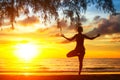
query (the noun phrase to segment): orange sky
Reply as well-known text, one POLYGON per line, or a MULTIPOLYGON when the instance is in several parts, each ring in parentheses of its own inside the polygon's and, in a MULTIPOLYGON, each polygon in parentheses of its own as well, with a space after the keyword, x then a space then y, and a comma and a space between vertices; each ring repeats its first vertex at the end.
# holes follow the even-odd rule
MULTIPOLYGON (((1 32, 0 30, 0 52, 1 54, 0 59, 4 59, 8 58, 12 60, 14 59, 23 60, 20 58, 28 59, 37 58, 35 59, 42 58, 66 58, 66 54, 70 51, 74 49, 75 45, 75 42, 70 42, 66 41, 63 37, 60 36, 60 31, 56 26, 55 24, 51 26, 52 25, 48 25, 46 26, 42 24, 41 23, 38 17, 32 16, 28 18, 27 18, 22 21, 22 20, 14 24, 15 26, 15 30, 11 30, 8 28, 10 25, 11 24, 7 24, 3 25, 5 26, 1 32), (24 49, 29 44, 35 47, 33 47, 24 49), (20 46, 18 45, 22 45, 21 47, 17 47, 15 46, 20 46), (25 57, 29 54, 29 58, 25 57), (30 50, 32 51, 28 52, 26 52, 30 50), (35 57, 30 57, 33 56, 35 57), (33 53, 30 53, 31 52, 33 53), (36 55, 33 55, 34 54, 36 55)), ((116 25, 113 25, 119 23, 119 20, 120 16, 110 16, 107 18, 100 17, 95 15, 94 20, 89 20, 85 23, 83 23, 83 27, 84 31, 83 33, 86 33, 93 30, 94 31, 92 35, 91 32, 89 36, 94 36, 99 32, 95 32, 95 30, 98 30, 101 34, 102 35, 98 38, 94 40, 85 40, 85 44, 86 52, 85 58, 120 58, 119 50, 120 48, 120 34, 118 29, 117 31, 116 25), (110 25, 106 23, 110 23, 112 25, 110 25), (113 23, 115 24, 112 24, 113 23), (106 25, 108 26, 105 26, 106 25)), ((74 27, 69 28, 65 28, 65 23, 62 23, 63 28, 62 32, 68 37, 74 36, 73 35, 77 33, 72 29, 74 27)), ((88 14, 90 14, 89 12, 88 14)), ((89 17, 90 19, 90 16, 89 17)))
MULTIPOLYGON (((2 31, 0 35, 1 36, 0 43, 0 50, 1 54, 0 58, 3 59, 10 58, 8 59, 14 60, 12 59, 22 60, 19 54, 16 55, 15 51, 17 50, 21 52, 23 53, 23 57, 28 55, 35 54, 33 58, 39 59, 40 58, 67 58, 66 55, 69 51, 73 50, 75 46, 75 42, 66 42, 64 38, 60 37, 59 34, 60 34, 59 29, 57 29, 53 27, 53 28, 48 29, 42 32, 36 31, 38 32, 25 33, 21 33, 14 31, 10 31, 8 32, 2 31), (26 44, 30 44, 34 45, 37 51, 37 53, 35 53, 36 51, 30 54, 29 50, 32 50, 28 48, 27 48, 21 51, 21 47, 20 49, 15 46, 22 45, 27 47, 26 44)), ((100 37, 94 40, 85 40, 85 44, 86 52, 85 58, 120 58, 119 50, 120 48, 119 42, 115 42, 110 39, 105 39, 105 37, 106 36, 102 35, 100 37)), ((75 34, 75 32, 74 31, 70 31, 64 34, 69 37, 75 34)))

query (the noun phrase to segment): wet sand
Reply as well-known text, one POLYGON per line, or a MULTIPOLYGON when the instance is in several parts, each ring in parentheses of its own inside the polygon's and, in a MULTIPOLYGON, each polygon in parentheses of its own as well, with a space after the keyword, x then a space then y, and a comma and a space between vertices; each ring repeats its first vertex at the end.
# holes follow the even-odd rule
POLYGON ((120 74, 94 74, 90 75, 84 74, 86 75, 77 76, 79 75, 0 75, 0 80, 120 80, 120 74))

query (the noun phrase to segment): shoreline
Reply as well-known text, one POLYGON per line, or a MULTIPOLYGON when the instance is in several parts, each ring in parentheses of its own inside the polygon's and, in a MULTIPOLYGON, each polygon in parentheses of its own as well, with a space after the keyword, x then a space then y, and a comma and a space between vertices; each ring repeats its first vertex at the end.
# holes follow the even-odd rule
POLYGON ((77 75, 40 75, 42 76, 38 75, 0 75, 0 80, 120 80, 120 74, 93 74, 89 75, 87 74, 85 75, 79 75, 81 76, 77 75))

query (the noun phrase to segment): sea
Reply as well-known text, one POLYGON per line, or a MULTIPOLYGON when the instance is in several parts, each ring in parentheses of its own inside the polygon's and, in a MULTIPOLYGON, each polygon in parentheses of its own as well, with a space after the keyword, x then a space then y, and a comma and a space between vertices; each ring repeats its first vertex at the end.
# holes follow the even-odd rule
MULTIPOLYGON (((74 58, 53 58, 45 59, 41 59, 37 61, 34 61, 34 65, 32 61, 32 63, 21 63, 15 62, 8 64, 10 65, 5 65, 5 63, 1 62, 0 63, 1 67, 0 65, 0 74, 13 74, 17 75, 15 74, 21 75, 19 74, 29 75, 33 74, 38 75, 53 75, 51 74, 56 75, 67 75, 69 74, 76 75, 78 74, 79 66, 78 58, 76 57, 74 58)), ((81 75, 82 74, 120 74, 120 58, 85 58, 83 62, 83 67, 81 75)))

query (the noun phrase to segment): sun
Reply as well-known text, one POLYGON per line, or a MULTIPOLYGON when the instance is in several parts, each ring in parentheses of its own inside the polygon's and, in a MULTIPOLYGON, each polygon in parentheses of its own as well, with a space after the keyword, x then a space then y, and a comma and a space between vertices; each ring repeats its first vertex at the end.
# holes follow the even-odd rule
POLYGON ((36 55, 37 57, 38 52, 38 49, 36 45, 34 44, 26 43, 28 44, 22 44, 16 45, 16 48, 15 53, 17 56, 18 57, 23 60, 25 61, 29 61, 32 60, 36 55))

